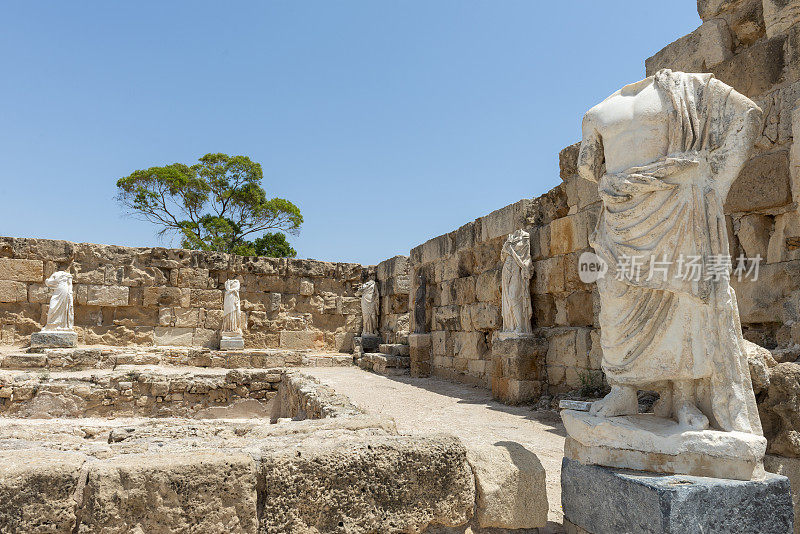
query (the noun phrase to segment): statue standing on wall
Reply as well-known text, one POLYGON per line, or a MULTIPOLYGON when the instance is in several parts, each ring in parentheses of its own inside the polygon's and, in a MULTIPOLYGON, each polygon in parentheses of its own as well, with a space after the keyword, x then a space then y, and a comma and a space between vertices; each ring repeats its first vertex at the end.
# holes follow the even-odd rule
POLYGON ((72 284, 73 276, 65 271, 56 271, 45 281, 45 285, 52 290, 48 309, 46 326, 39 332, 31 334, 31 348, 54 348, 75 347, 77 343, 77 334, 74 329, 73 285, 72 284))
POLYGON ((361 306, 363 325, 362 332, 362 336, 378 336, 378 324, 379 296, 377 286, 375 280, 371 280, 363 284, 360 289, 361 297, 361 306))
POLYGON ((225 333, 237 333, 241 334, 242 330, 241 325, 241 307, 239 294, 240 286, 239 280, 235 279, 230 279, 225 282, 225 291, 223 305, 224 314, 222 331, 225 333))
POLYGON ((414 333, 422 334, 427 333, 426 302, 427 294, 427 281, 423 271, 419 270, 416 277, 416 285, 414 299, 414 333))
POLYGON ((222 330, 220 342, 221 350, 240 349, 244 347, 244 343, 242 331, 242 316, 240 298, 239 292, 240 288, 240 282, 236 279, 230 279, 225 282, 225 292, 223 302, 223 313, 222 330))
POLYGON ((706 267, 730 252, 723 206, 728 191, 745 163, 758 132, 762 112, 753 102, 709 74, 688 74, 665 69, 642 81, 626 86, 586 113, 578 165, 581 177, 598 183, 603 209, 591 243, 598 255, 615 271, 597 281, 601 300, 600 324, 603 353, 602 367, 613 390, 591 408, 592 413, 603 416, 633 415, 637 410, 637 388, 662 390, 660 412, 673 416, 684 428, 701 429, 712 427, 720 430, 762 434, 749 374, 735 293, 729 285, 729 269, 723 268, 692 279, 679 275, 688 258, 699 257, 706 267), (631 263, 630 257, 639 259, 636 270, 618 267, 631 263))
POLYGON ((65 271, 56 271, 46 280, 45 285, 53 290, 50 300, 48 310, 47 323, 42 332, 72 331, 74 326, 73 289, 73 276, 69 273, 65 271))
POLYGON ((503 246, 501 254, 502 268, 502 305, 503 333, 532 334, 531 322, 532 312, 531 297, 530 293, 531 261, 530 236, 528 232, 520 229, 509 235, 503 246))

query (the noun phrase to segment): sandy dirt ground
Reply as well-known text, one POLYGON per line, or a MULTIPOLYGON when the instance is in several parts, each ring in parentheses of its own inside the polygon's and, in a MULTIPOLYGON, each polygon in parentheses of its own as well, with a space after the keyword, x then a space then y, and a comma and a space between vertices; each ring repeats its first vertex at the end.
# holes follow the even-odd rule
POLYGON ((563 517, 560 502, 560 470, 563 451, 565 431, 558 414, 551 411, 535 411, 529 406, 510 407, 493 400, 489 391, 484 389, 433 378, 385 377, 353 367, 340 368, 304 368, 302 372, 316 377, 340 393, 349 397, 353 403, 370 413, 392 417, 401 433, 447 432, 455 435, 465 441, 482 442, 517 441, 536 453, 546 472, 549 507, 549 527, 542 532, 559 532, 563 517))

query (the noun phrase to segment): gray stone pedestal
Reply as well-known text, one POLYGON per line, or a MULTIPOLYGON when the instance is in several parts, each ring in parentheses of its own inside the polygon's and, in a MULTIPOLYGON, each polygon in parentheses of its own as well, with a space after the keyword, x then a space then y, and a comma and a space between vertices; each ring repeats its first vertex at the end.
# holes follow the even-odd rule
POLYGON ((381 343, 381 337, 374 335, 361 335, 361 346, 364 352, 372 352, 376 351, 381 343))
POLYGON ((31 334, 31 349, 56 348, 73 348, 77 346, 77 333, 73 331, 43 331, 31 334))
POLYGON ((227 336, 223 335, 220 339, 220 350, 240 350, 244 348, 244 341, 242 335, 236 336, 227 336))
POLYGON ((789 481, 786 477, 768 473, 763 480, 742 481, 681 475, 666 475, 588 465, 566 458, 562 462, 561 484, 562 488, 562 506, 568 533, 581 534, 657 533, 682 534, 742 533, 753 534, 792 534, 793 512, 789 481))

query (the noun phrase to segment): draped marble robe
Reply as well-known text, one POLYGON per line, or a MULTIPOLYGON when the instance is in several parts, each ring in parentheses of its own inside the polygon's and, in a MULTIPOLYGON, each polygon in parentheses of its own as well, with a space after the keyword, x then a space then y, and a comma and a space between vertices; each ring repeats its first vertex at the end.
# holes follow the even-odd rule
POLYGON ((503 264, 501 275, 501 308, 503 323, 503 332, 511 332, 519 334, 532 334, 531 322, 532 310, 530 291, 531 264, 530 235, 525 230, 518 230, 509 235, 503 246, 501 253, 501 260, 503 264))
POLYGON ((700 257, 706 267, 730 252, 722 205, 756 138, 761 112, 755 104, 709 74, 688 74, 665 69, 657 73, 652 82, 669 109, 665 111, 668 130, 665 154, 655 162, 611 174, 605 172, 601 139, 583 140, 580 158, 591 163, 580 174, 597 182, 604 207, 590 241, 597 254, 611 266, 608 274, 597 282, 601 300, 600 324, 603 353, 602 366, 610 384, 647 389, 658 381, 693 380, 696 385, 697 406, 708 418, 712 427, 724 430, 762 434, 749 374, 736 299, 727 270, 710 279, 682 279, 680 258, 700 257), (627 258, 639 257, 642 277, 620 276, 614 267, 627 258), (663 266, 671 261, 670 267, 650 277, 652 258, 663 266))
POLYGON ((228 334, 233 333, 242 335, 241 314, 241 307, 239 291, 240 289, 240 282, 236 279, 230 279, 225 282, 225 291, 223 303, 223 317, 222 330, 223 334, 228 334))
POLYGON ((47 322, 45 328, 41 331, 46 332, 73 331, 74 319, 72 275, 65 271, 56 271, 45 281, 45 285, 53 290, 49 303, 47 322))
POLYGON ((361 286, 361 305, 363 324, 362 335, 367 335, 378 336, 378 324, 379 298, 377 286, 375 281, 370 280, 361 286))

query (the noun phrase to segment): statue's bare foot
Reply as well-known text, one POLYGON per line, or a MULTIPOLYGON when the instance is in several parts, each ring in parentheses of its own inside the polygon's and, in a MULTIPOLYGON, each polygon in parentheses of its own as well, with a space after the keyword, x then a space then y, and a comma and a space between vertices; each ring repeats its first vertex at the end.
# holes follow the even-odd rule
POLYGON ((688 403, 682 403, 677 408, 675 412, 679 425, 686 428, 694 430, 703 430, 709 428, 709 423, 708 419, 694 404, 688 403))
POLYGON ((593 403, 590 409, 590 414, 602 417, 610 417, 626 415, 633 415, 638 413, 638 400, 635 388, 624 386, 612 386, 611 391, 602 399, 593 403))

